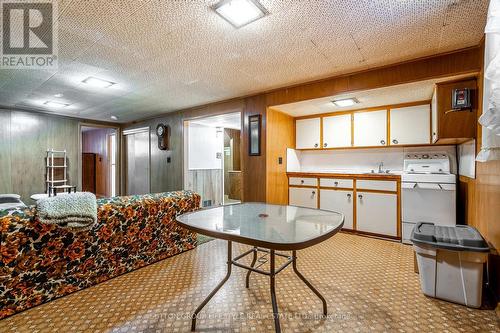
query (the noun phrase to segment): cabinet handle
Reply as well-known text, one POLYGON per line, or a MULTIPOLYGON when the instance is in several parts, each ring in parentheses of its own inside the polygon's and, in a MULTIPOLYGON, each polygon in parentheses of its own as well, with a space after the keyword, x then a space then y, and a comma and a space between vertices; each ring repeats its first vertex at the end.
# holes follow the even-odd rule
POLYGON ((338 186, 338 181, 335 181, 334 184, 336 186, 338 186))
POLYGON ((316 142, 314 145, 315 148, 319 146, 318 145, 316 142))
POLYGON ((385 140, 381 140, 380 142, 383 146, 384 145, 386 144, 385 140))
POLYGON ((394 139, 391 141, 395 144, 398 144, 398 140, 394 139))
POLYGON ((324 147, 327 147, 327 143, 324 143, 324 147))
POLYGON ((347 194, 348 199, 351 199, 351 194, 347 194))
POLYGON ((312 194, 315 195, 316 193, 316 191, 312 191, 312 194))
POLYGON ((304 184, 304 180, 301 180, 301 184, 304 184))
POLYGON ((362 199, 363 197, 360 193, 358 196, 359 199, 362 199))

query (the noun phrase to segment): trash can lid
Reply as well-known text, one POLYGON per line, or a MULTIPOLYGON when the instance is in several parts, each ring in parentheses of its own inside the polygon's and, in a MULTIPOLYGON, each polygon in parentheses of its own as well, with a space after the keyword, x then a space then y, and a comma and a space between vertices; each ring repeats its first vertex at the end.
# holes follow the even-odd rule
POLYGON ((489 252, 490 248, 478 230, 470 226, 463 225, 451 226, 435 226, 434 223, 419 222, 412 231, 411 239, 414 243, 431 245, 437 248, 441 248, 458 251, 489 252))

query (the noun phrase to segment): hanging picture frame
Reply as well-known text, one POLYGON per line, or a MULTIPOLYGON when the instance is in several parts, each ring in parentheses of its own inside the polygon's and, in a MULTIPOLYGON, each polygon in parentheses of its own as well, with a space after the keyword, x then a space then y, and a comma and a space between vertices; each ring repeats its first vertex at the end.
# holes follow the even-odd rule
POLYGON ((260 156, 261 154, 260 145, 261 147, 261 114, 253 115, 248 116, 249 136, 249 156, 260 156))

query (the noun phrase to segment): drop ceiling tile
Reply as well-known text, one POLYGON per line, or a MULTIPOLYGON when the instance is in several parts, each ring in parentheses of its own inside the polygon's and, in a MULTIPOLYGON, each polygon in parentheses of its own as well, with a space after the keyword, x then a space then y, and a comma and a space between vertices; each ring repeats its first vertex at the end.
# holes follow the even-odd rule
POLYGON ((300 0, 260 0, 269 11, 269 15, 238 30, 222 19, 210 8, 218 0, 176 1, 146 0, 85 0, 59 0, 59 68, 57 72, 0 70, 0 105, 21 105, 32 107, 30 99, 45 99, 60 91, 78 108, 78 115, 108 121, 111 112, 124 115, 123 119, 135 120, 147 114, 161 113, 252 93, 296 83, 416 58, 478 44, 483 34, 488 0, 422 0, 418 1, 388 0, 331 1, 325 0, 304 1, 300 0), (118 83, 110 89, 96 89, 82 83, 90 75, 118 83))

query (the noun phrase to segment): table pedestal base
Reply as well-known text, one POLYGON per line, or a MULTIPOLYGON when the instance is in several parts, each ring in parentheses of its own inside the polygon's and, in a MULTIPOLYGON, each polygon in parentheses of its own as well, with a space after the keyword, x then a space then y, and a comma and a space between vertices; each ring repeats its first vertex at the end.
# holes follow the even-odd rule
POLYGON ((223 279, 198 307, 193 314, 192 321, 191 331, 195 331, 196 327, 196 321, 198 315, 204 307, 225 283, 230 278, 232 266, 234 265, 248 270, 246 277, 246 288, 249 288, 250 282, 250 276, 251 272, 262 274, 270 277, 270 289, 273 312, 274 323, 276 332, 281 332, 278 308, 277 304, 275 286, 275 276, 289 265, 292 264, 293 270, 298 277, 319 297, 323 305, 323 315, 327 316, 327 304, 325 299, 320 293, 297 269, 297 258, 296 251, 292 251, 292 255, 290 256, 280 253, 276 253, 275 250, 269 250, 256 247, 232 259, 232 241, 228 241, 227 273, 223 279), (268 271, 260 270, 259 267, 268 261, 258 258, 258 252, 269 254, 270 270, 268 271), (251 265, 249 266, 240 263, 237 261, 250 254, 253 254, 251 265), (276 269, 276 257, 277 255, 288 259, 283 265, 276 269), (257 260, 260 263, 256 266, 257 260))

